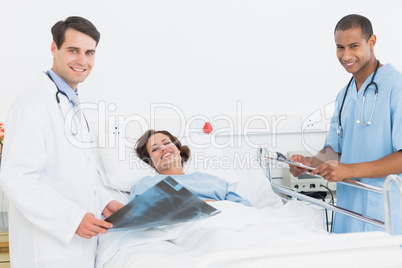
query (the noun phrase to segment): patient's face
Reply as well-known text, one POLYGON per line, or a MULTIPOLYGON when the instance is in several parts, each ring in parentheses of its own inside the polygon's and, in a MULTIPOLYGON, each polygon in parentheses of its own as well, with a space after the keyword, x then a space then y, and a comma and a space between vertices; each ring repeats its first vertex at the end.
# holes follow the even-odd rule
POLYGON ((182 169, 181 159, 180 152, 176 146, 171 140, 168 136, 161 133, 157 133, 149 138, 147 145, 147 149, 154 167, 158 172, 162 174, 166 171, 172 169, 182 169))

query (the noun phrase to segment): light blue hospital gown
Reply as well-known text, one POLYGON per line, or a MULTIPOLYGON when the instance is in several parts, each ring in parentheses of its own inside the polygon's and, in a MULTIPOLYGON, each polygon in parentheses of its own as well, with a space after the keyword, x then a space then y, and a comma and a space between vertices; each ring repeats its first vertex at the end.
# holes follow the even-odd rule
MULTIPOLYGON (((341 117, 343 132, 339 137, 337 133, 339 125, 339 113, 346 87, 337 95, 336 107, 327 138, 324 146, 330 146, 337 152, 341 153, 341 162, 346 164, 373 161, 402 149, 402 74, 391 65, 387 64, 378 69, 374 82, 378 84, 378 97, 371 125, 364 126, 355 122, 361 118, 363 91, 371 80, 373 74, 367 79, 357 93, 354 79, 351 84, 347 94, 341 117)), ((383 221, 384 217, 384 203, 382 195, 338 184, 337 189, 337 205, 383 221)), ((382 228, 371 225, 338 213, 335 215, 333 231, 337 233, 369 231, 383 230, 382 228)), ((399 203, 394 193, 392 199, 393 234, 402 232, 399 203)), ((374 97, 374 89, 371 85, 367 91, 364 112, 364 123, 369 119, 373 107, 374 97)), ((361 179, 361 182, 382 187, 386 178, 378 179, 361 179)), ((396 191, 396 187, 392 188, 396 191)))
MULTIPOLYGON (((251 206, 251 203, 237 194, 228 190, 229 184, 224 180, 209 174, 198 172, 193 173, 184 175, 170 175, 172 178, 182 185, 188 190, 198 197, 204 200, 212 199, 218 201, 226 200, 234 202, 243 204, 247 206, 251 206)), ((154 176, 148 176, 141 179, 136 185, 133 189, 130 195, 130 201, 136 196, 144 192, 168 176, 164 175, 158 174, 154 176)))

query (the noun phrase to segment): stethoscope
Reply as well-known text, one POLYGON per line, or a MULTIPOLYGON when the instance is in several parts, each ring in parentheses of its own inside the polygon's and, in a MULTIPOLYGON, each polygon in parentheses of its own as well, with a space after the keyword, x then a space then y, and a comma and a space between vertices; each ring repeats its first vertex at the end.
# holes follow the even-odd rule
MULTIPOLYGON (((55 95, 56 99, 56 101, 63 117, 64 119, 64 116, 61 105, 60 97, 59 93, 60 94, 66 98, 70 103, 70 100, 65 92, 61 91, 57 85, 52 78, 49 72, 46 72, 46 73, 49 78, 55 85, 57 89, 57 91, 55 95)), ((75 136, 78 134, 78 127, 79 123, 77 121, 77 117, 75 114, 73 117, 74 125, 74 127, 71 127, 71 133, 74 137, 75 136)), ((88 132, 90 131, 88 122, 84 114, 82 113, 83 116, 85 120, 87 126, 88 132)))
MULTIPOLYGON (((371 119, 372 119, 375 108, 376 103, 378 94, 378 87, 376 83, 374 81, 380 62, 381 61, 377 60, 377 65, 372 77, 371 81, 365 88, 363 95, 362 105, 361 116, 360 120, 356 120, 356 123, 365 126, 371 125, 371 119), (372 111, 370 116, 367 122, 364 122, 363 116, 364 112, 365 100, 366 96, 366 92, 372 84, 375 88, 375 94, 372 111)), ((347 85, 343 99, 339 113, 339 127, 337 133, 339 137, 340 135, 342 130, 341 115, 345 101, 348 91, 352 81, 353 81, 353 77, 352 77, 347 85)))

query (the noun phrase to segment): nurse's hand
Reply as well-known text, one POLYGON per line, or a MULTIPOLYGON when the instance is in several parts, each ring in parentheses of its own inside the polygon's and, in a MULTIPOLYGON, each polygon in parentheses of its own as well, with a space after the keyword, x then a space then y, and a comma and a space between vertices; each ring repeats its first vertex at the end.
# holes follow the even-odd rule
POLYGON ((123 204, 115 200, 111 200, 104 209, 102 213, 105 218, 107 218, 115 212, 120 209, 124 206, 123 204))
MULTIPOLYGON (((309 170, 298 167, 290 165, 289 164, 290 172, 294 177, 298 177, 308 172, 308 171, 309 170)), ((290 159, 288 159, 297 163, 300 163, 307 166, 311 166, 307 158, 301 155, 292 155, 290 159)))
POLYGON ((96 236, 100 233, 107 233, 107 229, 112 227, 113 226, 111 223, 95 218, 95 215, 91 213, 86 213, 79 226, 76 231, 76 234, 84 238, 93 238, 91 237, 96 236))
POLYGON ((336 182, 344 180, 350 178, 351 170, 349 165, 333 160, 331 160, 317 167, 315 170, 311 171, 311 175, 318 175, 322 176, 325 180, 327 180, 331 182, 336 182))

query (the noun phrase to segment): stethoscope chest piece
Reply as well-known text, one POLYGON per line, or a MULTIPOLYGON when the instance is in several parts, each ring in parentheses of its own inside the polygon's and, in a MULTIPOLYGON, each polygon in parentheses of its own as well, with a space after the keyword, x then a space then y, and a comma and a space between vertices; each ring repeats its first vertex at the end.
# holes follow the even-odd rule
MULTIPOLYGON (((370 126, 372 123, 372 119, 374 112, 378 96, 378 86, 374 80, 379 67, 380 62, 377 59, 377 65, 372 77, 371 81, 365 88, 363 94, 362 106, 360 119, 356 120, 356 124, 359 124, 363 126, 370 126), (367 91, 372 85, 374 88, 375 94, 373 102, 373 107, 371 113, 367 122, 364 122, 364 112, 366 96, 367 91)), ((338 120, 339 118, 339 126, 337 132, 338 136, 342 137, 343 131, 342 127, 341 116, 343 108, 349 88, 353 80, 353 76, 347 85, 343 99, 339 113, 338 120)))

